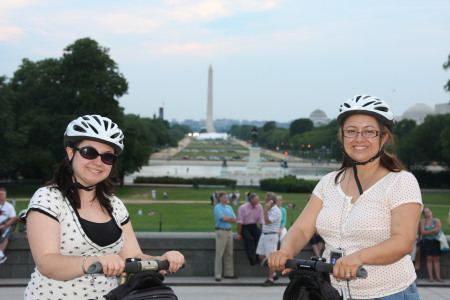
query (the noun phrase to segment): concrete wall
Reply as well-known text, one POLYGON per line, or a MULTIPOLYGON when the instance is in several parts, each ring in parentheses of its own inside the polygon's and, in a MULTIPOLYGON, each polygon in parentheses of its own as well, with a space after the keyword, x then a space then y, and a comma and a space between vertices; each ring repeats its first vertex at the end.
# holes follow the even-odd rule
MULTIPOLYGON (((144 252, 153 255, 158 255, 165 251, 175 249, 180 251, 185 255, 187 262, 187 267, 179 272, 179 276, 207 276, 214 277, 215 239, 215 233, 137 233, 138 240, 144 252)), ((15 239, 11 241, 6 251, 8 258, 6 262, 0 266, 0 278, 29 278, 34 268, 34 264, 26 237, 19 233, 15 233, 15 239)), ((267 270, 259 265, 251 266, 246 258, 244 244, 235 240, 234 249, 235 272, 238 277, 267 277, 267 270)), ((443 253, 441 260, 441 271, 442 277, 446 279, 450 278, 450 253, 443 253)), ((299 254, 299 258, 309 259, 312 255, 312 251, 309 245, 299 254)), ((421 278, 427 278, 425 259, 422 257, 421 267, 417 274, 421 278)))

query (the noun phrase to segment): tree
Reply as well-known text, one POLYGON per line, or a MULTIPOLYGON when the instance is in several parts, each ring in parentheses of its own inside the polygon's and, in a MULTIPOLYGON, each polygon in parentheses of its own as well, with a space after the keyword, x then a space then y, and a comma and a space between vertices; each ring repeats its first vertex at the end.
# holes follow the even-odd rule
POLYGON ((108 55, 108 50, 99 46, 96 42, 90 39, 81 39, 66 48, 63 57, 58 59, 50 58, 35 62, 24 59, 8 85, 12 122, 16 138, 22 137, 21 147, 17 147, 14 160, 15 168, 7 177, 23 176, 27 178, 40 178, 47 181, 52 175, 54 166, 60 161, 64 154, 62 139, 67 124, 77 117, 87 114, 99 114, 110 118, 120 125, 122 121, 123 112, 117 100, 121 96, 127 91, 127 82, 119 72, 115 63, 108 55))
POLYGON ((187 134, 193 132, 191 128, 189 126, 185 125, 176 124, 171 126, 169 130, 170 134, 175 140, 179 140, 183 139, 186 135, 187 134))
POLYGON ((149 126, 147 126, 146 121, 133 114, 129 114, 124 116, 123 126, 122 130, 124 134, 124 149, 118 162, 118 169, 120 184, 123 185, 125 175, 130 175, 135 171, 139 171, 141 167, 148 164, 150 154, 152 151, 152 145, 156 144, 156 140, 150 130, 149 126))
POLYGON ((408 119, 404 119, 395 124, 394 130, 394 134, 395 134, 397 138, 402 138, 411 133, 416 126, 416 122, 413 120, 408 119))
POLYGON ((14 125, 16 132, 20 132, 24 136, 23 143, 24 147, 17 149, 18 160, 14 176, 22 176, 26 178, 40 178, 44 180, 50 179, 54 166, 62 155, 63 151, 61 142, 66 123, 62 109, 64 101, 60 97, 62 89, 61 85, 60 62, 55 59, 46 59, 36 62, 24 59, 9 84, 11 92, 12 109, 14 114, 14 125))
POLYGON ((276 122, 274 121, 268 121, 270 122, 266 122, 263 126, 263 130, 266 132, 268 132, 278 127, 276 127, 276 122))
POLYGON ((312 130, 314 127, 314 126, 313 122, 309 119, 304 118, 300 118, 295 120, 291 123, 289 128, 290 134, 292 137, 298 134, 312 130))
POLYGON ((12 106, 12 93, 10 87, 7 83, 7 77, 0 77, 0 145, 2 145, 0 148, 0 178, 4 178, 13 179, 16 175, 15 173, 17 169, 20 158, 19 153, 24 147, 26 139, 26 135, 16 130, 14 121, 15 115, 12 106))
POLYGON ((231 135, 243 140, 247 141, 251 139, 250 133, 252 129, 255 126, 251 125, 233 125, 228 132, 231 135))
POLYGON ((446 115, 430 115, 426 117, 424 123, 419 125, 407 136, 399 140, 398 145, 398 154, 400 159, 409 167, 424 166, 433 161, 445 164, 449 167, 448 161, 445 157, 449 150, 444 147, 449 145, 445 141, 449 140, 449 136, 445 136, 445 134, 448 130, 450 122, 450 114, 446 115))
POLYGON ((102 47, 94 40, 88 38, 84 38, 76 41, 64 49, 64 53, 61 62, 61 73, 64 74, 61 83, 64 87, 62 95, 65 103, 66 111, 70 111, 74 117, 87 114, 100 114, 113 120, 117 123, 121 125, 123 112, 119 105, 118 99, 126 93, 128 89, 128 83, 121 73, 119 73, 118 66, 110 57, 108 53, 110 49, 102 47))

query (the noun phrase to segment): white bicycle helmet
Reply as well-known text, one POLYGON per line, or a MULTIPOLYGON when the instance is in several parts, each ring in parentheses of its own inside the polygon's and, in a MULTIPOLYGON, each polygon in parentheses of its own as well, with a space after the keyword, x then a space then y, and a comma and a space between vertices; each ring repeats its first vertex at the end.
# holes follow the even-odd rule
POLYGON ((393 113, 388 105, 382 100, 376 97, 368 95, 357 95, 349 99, 339 106, 339 114, 337 118, 338 124, 341 125, 344 119, 350 115, 357 114, 362 114, 369 115, 374 117, 389 128, 392 131, 395 122, 393 113))
POLYGON ((85 115, 74 120, 68 125, 64 135, 64 147, 71 146, 76 143, 83 140, 92 140, 107 144, 113 147, 115 154, 119 155, 122 151, 124 147, 123 142, 124 135, 117 125, 108 118, 97 115, 85 115))

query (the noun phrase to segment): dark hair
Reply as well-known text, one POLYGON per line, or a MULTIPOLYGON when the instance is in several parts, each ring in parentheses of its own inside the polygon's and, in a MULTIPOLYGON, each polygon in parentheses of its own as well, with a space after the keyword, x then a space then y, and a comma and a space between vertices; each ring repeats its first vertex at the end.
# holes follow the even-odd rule
MULTIPOLYGON (((389 153, 389 149, 394 152, 395 148, 395 142, 393 134, 391 130, 385 125, 378 120, 377 121, 381 130, 380 139, 387 135, 387 140, 383 146, 382 153, 380 157, 380 165, 392 172, 399 172, 403 170, 407 170, 406 168, 393 154, 389 153)), ((335 184, 339 184, 338 180, 341 174, 348 168, 352 166, 350 157, 344 153, 341 167, 337 170, 338 172, 335 178, 335 184)), ((339 128, 338 137, 343 145, 343 136, 342 127, 345 122, 345 118, 341 124, 339 128)))
POLYGON ((227 193, 223 191, 219 191, 218 193, 217 191, 218 195, 217 197, 219 200, 222 196, 227 195, 227 193))
POLYGON ((258 195, 254 193, 251 193, 248 195, 248 199, 249 201, 254 198, 258 196, 258 195))
MULTIPOLYGON (((79 209, 81 206, 80 198, 78 192, 78 190, 73 183, 71 162, 67 155, 60 163, 55 170, 53 178, 48 182, 45 185, 59 190, 63 196, 68 198, 69 202, 74 208, 79 209)), ((114 195, 114 185, 112 179, 111 181, 112 174, 116 174, 116 166, 114 165, 108 177, 104 180, 96 185, 95 192, 95 196, 92 200, 97 198, 102 208, 105 208, 109 214, 112 214, 113 210, 112 206, 108 197, 114 195)))

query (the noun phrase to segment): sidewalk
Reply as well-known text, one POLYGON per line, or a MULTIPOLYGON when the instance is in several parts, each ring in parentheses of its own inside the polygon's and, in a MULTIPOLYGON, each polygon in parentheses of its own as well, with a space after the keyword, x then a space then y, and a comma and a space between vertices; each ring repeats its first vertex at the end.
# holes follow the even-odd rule
MULTIPOLYGON (((229 300, 227 299, 244 300, 254 299, 263 300, 282 299, 282 295, 288 282, 288 276, 281 277, 276 283, 274 287, 263 287, 261 286, 265 278, 245 277, 234 279, 224 279, 220 282, 215 282, 213 277, 184 277, 173 275, 166 276, 165 284, 173 288, 180 300, 208 300, 212 299, 219 300, 229 300)), ((419 279, 417 282, 421 300, 450 300, 450 279, 446 279, 444 283, 430 283, 425 279, 419 279)), ((0 280, 0 291, 1 299, 6 299, 10 300, 23 299, 23 291, 29 279, 19 278, 13 279, 4 278, 0 280)))

